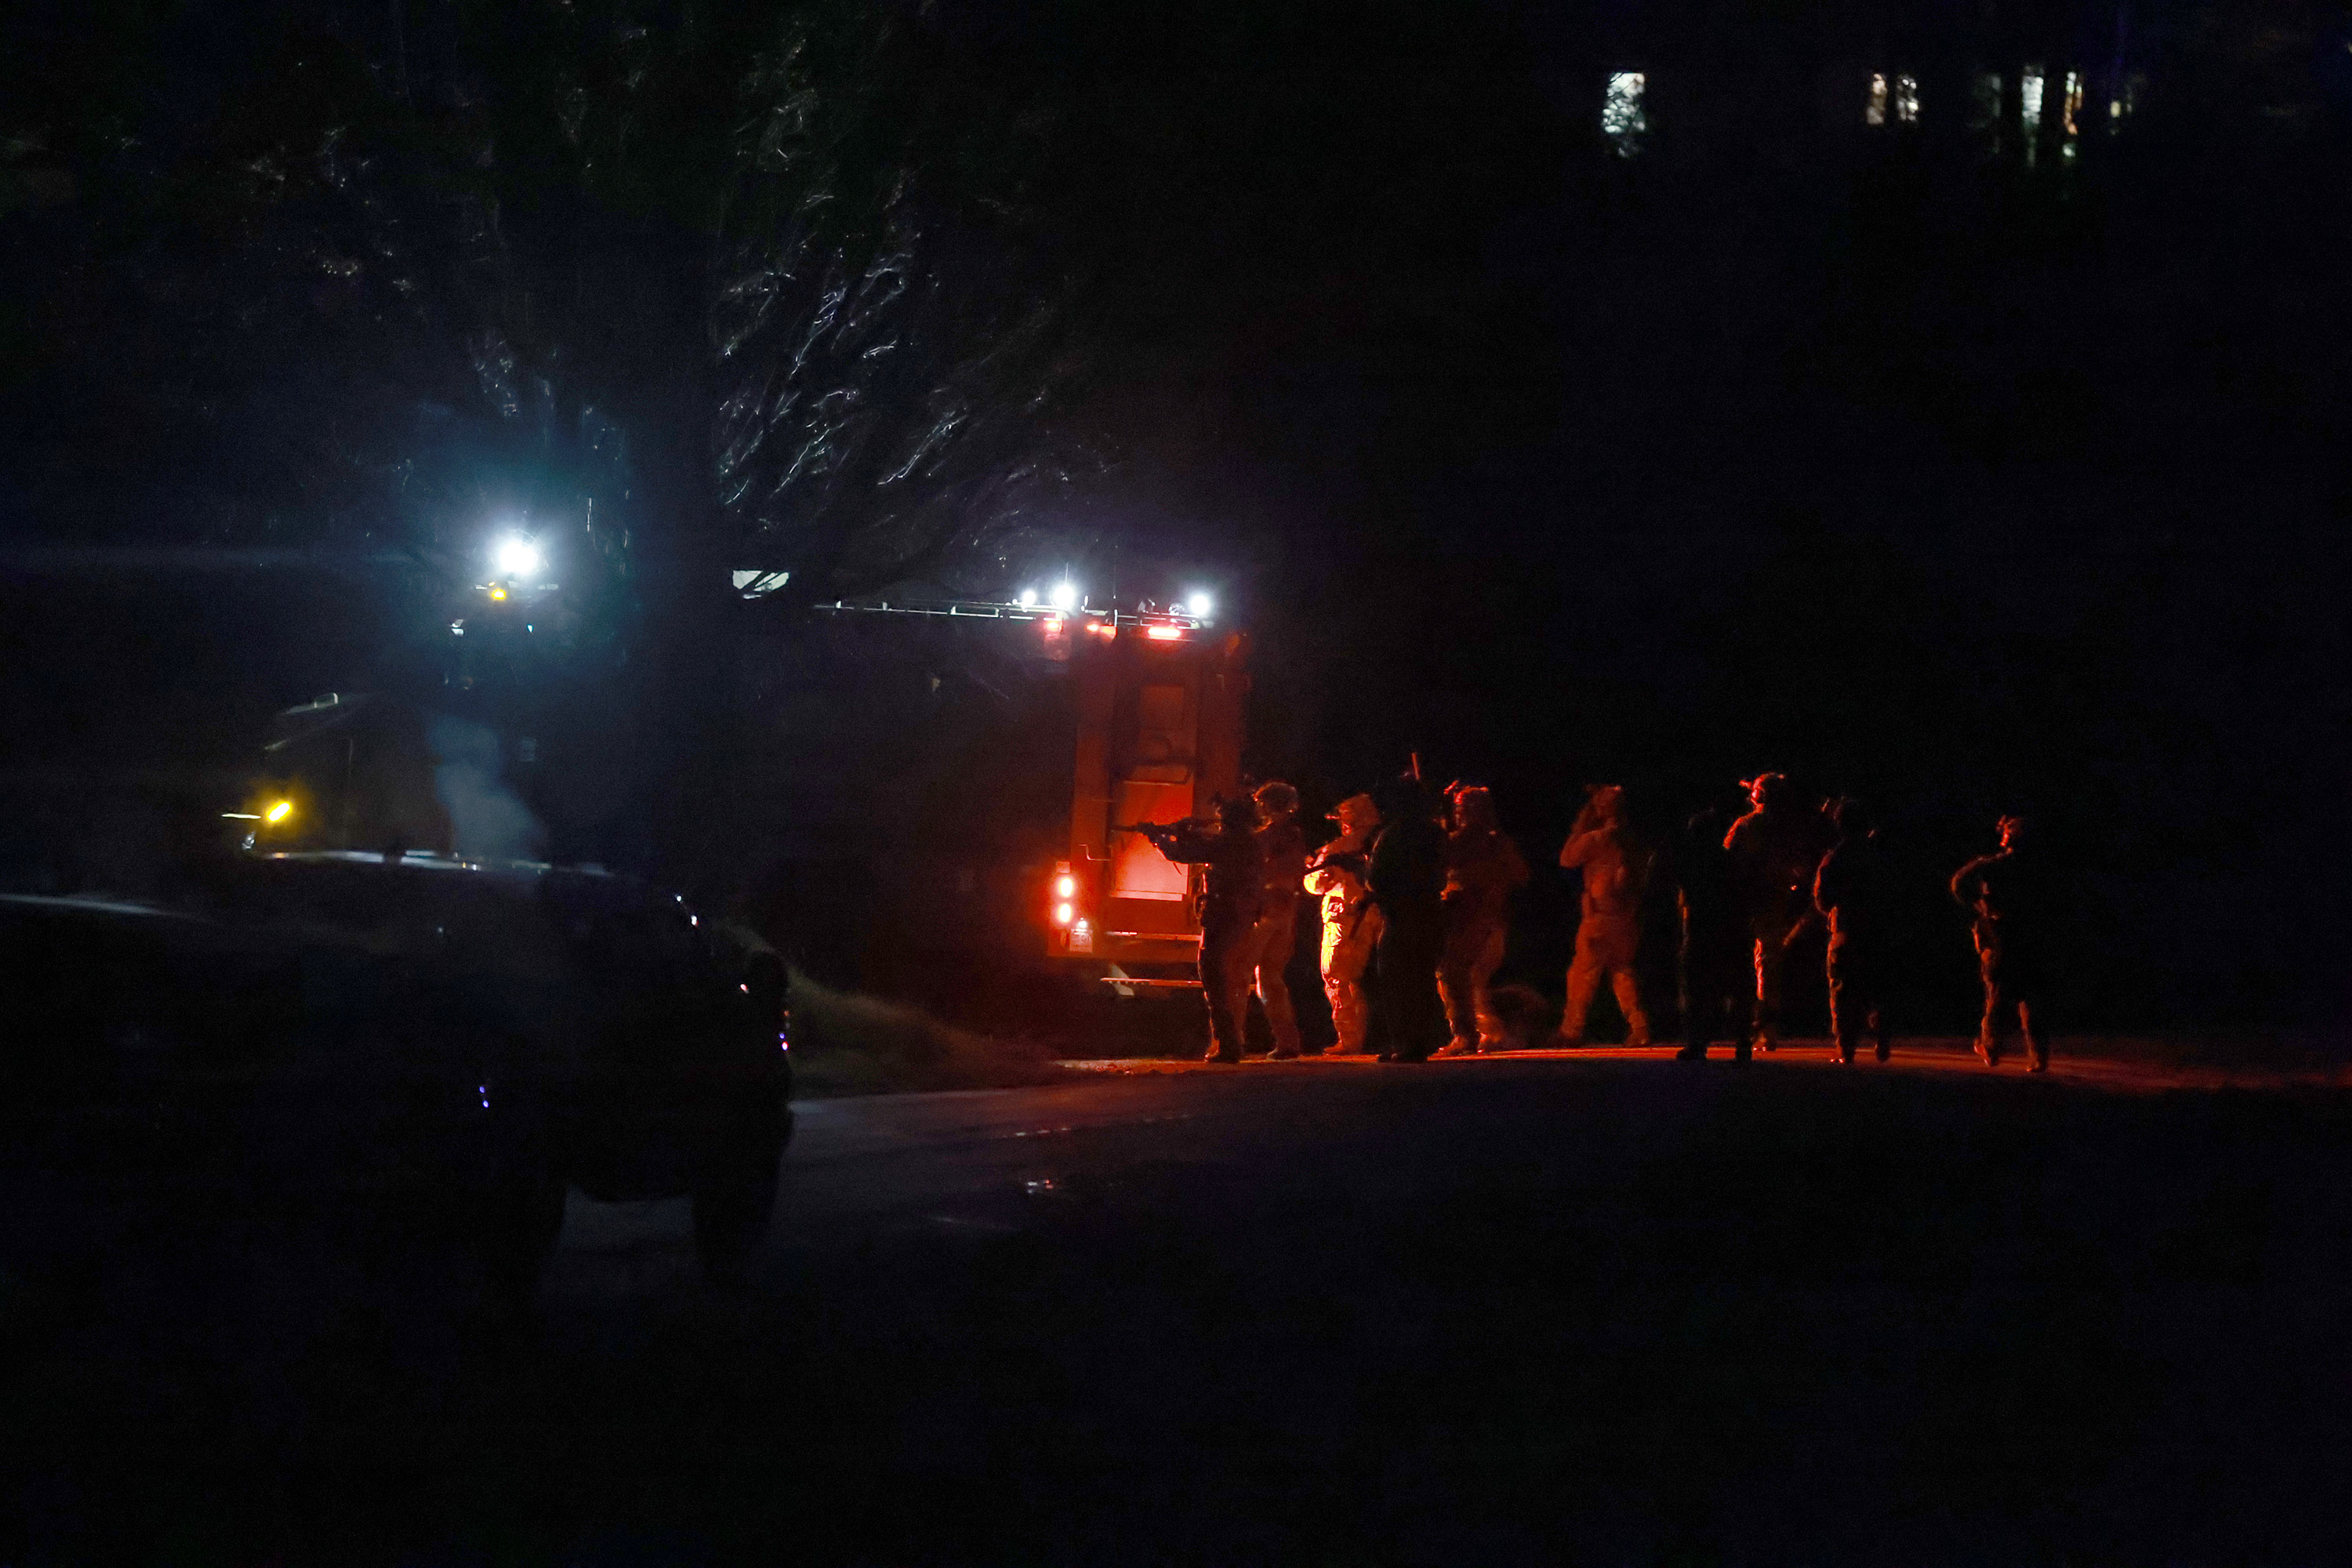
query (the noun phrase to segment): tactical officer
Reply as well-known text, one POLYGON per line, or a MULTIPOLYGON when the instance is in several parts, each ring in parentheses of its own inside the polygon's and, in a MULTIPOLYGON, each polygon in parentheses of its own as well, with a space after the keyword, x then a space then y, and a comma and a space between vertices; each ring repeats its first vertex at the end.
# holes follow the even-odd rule
POLYGON ((1591 793, 1559 854, 1560 867, 1582 871, 1581 913, 1573 961, 1567 980, 1567 1003, 1559 1028, 1561 1045, 1582 1046, 1583 1027, 1594 994, 1604 979, 1609 982, 1628 1026, 1628 1045, 1647 1046, 1650 1024, 1641 1004, 1634 965, 1639 945, 1642 901, 1649 876, 1651 856, 1638 845, 1627 823, 1622 786, 1607 784, 1591 793))
POLYGON ((1374 796, 1383 825, 1368 862, 1367 884, 1383 920, 1374 958, 1372 1031, 1383 1061, 1425 1061, 1443 1036, 1444 1013, 1435 984, 1442 951, 1445 838, 1436 825, 1420 780, 1408 774, 1385 783, 1374 796))
POLYGON ((1685 824, 1675 849, 1674 866, 1678 921, 1678 970, 1684 1043, 1676 1059, 1705 1060, 1710 1042, 1720 1037, 1733 1043, 1737 1061, 1751 1059, 1749 1023, 1753 981, 1748 972, 1748 941, 1731 879, 1730 863, 1723 842, 1728 827, 1725 810, 1712 806, 1693 816, 1685 824))
POLYGON ((1289 784, 1275 780, 1260 786, 1255 796, 1259 824, 1255 833, 1261 856, 1261 905, 1246 954, 1245 973, 1253 977, 1274 1039, 1272 1058, 1290 1060, 1302 1055, 1299 1030, 1284 973, 1296 947, 1297 920, 1307 858, 1305 839, 1297 824, 1298 796, 1289 784))
POLYGON ((1458 785, 1449 792, 1453 822, 1446 847, 1446 876, 1442 896, 1444 931, 1438 984, 1452 1038, 1440 1054, 1462 1055, 1500 1046, 1504 1032, 1491 1007, 1487 988, 1505 954, 1511 893, 1529 880, 1529 872, 1517 846, 1498 829, 1489 791, 1482 786, 1458 785))
POLYGON ((1204 867, 1196 909, 1202 931, 1199 966, 1213 1041, 1204 1060, 1236 1063, 1243 1058, 1248 975, 1244 964, 1260 909, 1262 858, 1256 838, 1257 809, 1255 802, 1244 795, 1218 804, 1216 828, 1204 830, 1189 822, 1169 827, 1139 827, 1171 861, 1204 867))
POLYGON ((2057 908, 2047 864, 2031 849, 2027 823, 2019 817, 2006 816, 2000 820, 2000 850, 1968 862, 1951 879, 1953 898, 1974 913, 1973 932, 1984 987, 1985 1010, 1975 1050, 1989 1067, 2000 1064, 2012 1009, 2026 1041, 2031 1073, 2045 1072, 2049 1063, 2046 1009, 2051 976, 2049 944, 2057 908))
POLYGON ((1813 916, 1808 889, 1826 847, 1826 818, 1804 806, 1785 775, 1768 772, 1747 783, 1752 809, 1735 822, 1724 839, 1734 886, 1753 946, 1755 983, 1751 1036, 1767 1052, 1777 1049, 1785 961, 1789 945, 1813 916))
POLYGON ((1321 935, 1319 966, 1338 1037, 1337 1052, 1356 1055, 1366 1050, 1369 1008, 1363 982, 1384 920, 1364 881, 1372 837, 1381 821, 1370 795, 1359 794, 1340 802, 1330 816, 1340 832, 1314 857, 1304 881, 1306 890, 1320 897, 1321 935))
POLYGON ((1860 1034, 1866 1024, 1874 1039, 1876 1061, 1889 1060, 1891 1041, 1886 1006, 1895 890, 1893 868, 1874 823, 1861 802, 1843 797, 1832 805, 1832 818, 1843 835, 1821 863, 1811 886, 1813 904, 1828 922, 1827 985, 1835 1060, 1851 1065, 1860 1034))

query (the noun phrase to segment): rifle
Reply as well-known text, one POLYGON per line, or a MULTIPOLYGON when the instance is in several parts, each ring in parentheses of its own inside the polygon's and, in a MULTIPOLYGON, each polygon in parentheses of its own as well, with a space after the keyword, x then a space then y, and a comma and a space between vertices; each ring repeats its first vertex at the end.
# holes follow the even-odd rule
POLYGON ((1178 832, 1186 825, 1168 823, 1138 823, 1134 824, 1111 824, 1109 830, 1112 834, 1131 833, 1143 837, 1164 854, 1169 851, 1178 832))

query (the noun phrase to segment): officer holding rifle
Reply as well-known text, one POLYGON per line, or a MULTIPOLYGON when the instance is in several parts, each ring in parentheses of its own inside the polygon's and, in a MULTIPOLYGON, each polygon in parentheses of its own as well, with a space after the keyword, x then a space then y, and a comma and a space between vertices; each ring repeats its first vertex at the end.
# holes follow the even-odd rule
POLYGON ((1213 828, 1196 823, 1121 825, 1149 839, 1171 862, 1204 867, 1196 909, 1202 937, 1199 972, 1209 1017, 1212 1042, 1204 1060, 1235 1064, 1243 1059, 1252 942, 1261 910, 1264 857, 1257 839, 1257 805, 1244 795, 1218 804, 1213 828))

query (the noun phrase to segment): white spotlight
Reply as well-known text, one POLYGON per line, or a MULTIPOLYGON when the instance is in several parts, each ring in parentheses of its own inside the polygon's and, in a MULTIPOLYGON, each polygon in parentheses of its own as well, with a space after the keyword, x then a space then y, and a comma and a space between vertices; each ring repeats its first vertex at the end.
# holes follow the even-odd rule
POLYGON ((500 540, 496 547, 494 556, 497 570, 500 575, 511 578, 523 578, 536 575, 541 569, 545 558, 537 543, 520 536, 510 535, 500 540))
POLYGON ((1054 609, 1066 612, 1075 609, 1078 602, 1078 593, 1076 585, 1066 580, 1054 587, 1050 595, 1049 602, 1054 609))
POLYGON ((1213 602, 1211 595, 1204 591, 1195 591, 1188 597, 1186 608, 1191 616, 1198 619, 1206 620, 1212 612, 1213 602))
POLYGON ((1031 608, 1036 605, 1038 596, 1034 588, 1025 588, 1019 594, 1017 602, 1021 607, 1031 608))

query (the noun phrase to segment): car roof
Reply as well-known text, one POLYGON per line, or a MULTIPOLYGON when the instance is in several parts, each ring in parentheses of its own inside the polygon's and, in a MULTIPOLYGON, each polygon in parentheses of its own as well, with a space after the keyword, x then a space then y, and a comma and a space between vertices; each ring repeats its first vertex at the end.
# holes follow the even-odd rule
POLYGON ((172 921, 193 921, 200 918, 187 912, 152 904, 126 900, 100 895, 43 895, 25 893, 0 893, 0 905, 32 910, 86 913, 113 917, 132 917, 172 921))
POLYGON ((431 852, 406 852, 394 858, 373 852, 351 850, 273 851, 248 857, 252 862, 275 869, 264 875, 299 876, 300 868, 364 868, 372 878, 389 874, 402 879, 401 885, 435 894, 478 887, 517 898, 544 895, 562 906, 607 911, 683 903, 677 896, 666 896, 635 877, 613 872, 601 866, 442 855, 431 852))

